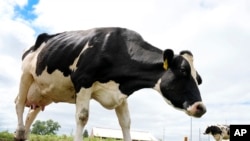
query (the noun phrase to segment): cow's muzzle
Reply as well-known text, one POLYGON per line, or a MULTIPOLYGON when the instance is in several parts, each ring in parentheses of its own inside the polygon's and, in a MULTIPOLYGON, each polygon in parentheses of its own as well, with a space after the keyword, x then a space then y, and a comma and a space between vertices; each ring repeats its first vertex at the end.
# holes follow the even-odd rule
POLYGON ((205 105, 201 102, 195 102, 195 103, 188 107, 187 106, 187 111, 186 111, 188 115, 199 118, 200 117, 204 114, 206 113, 206 109, 205 105))

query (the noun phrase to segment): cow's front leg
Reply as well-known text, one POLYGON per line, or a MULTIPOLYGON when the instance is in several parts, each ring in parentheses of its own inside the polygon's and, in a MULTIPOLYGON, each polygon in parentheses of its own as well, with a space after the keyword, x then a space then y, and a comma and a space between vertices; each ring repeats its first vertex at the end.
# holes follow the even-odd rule
POLYGON ((131 140, 130 129, 130 116, 128 108, 127 100, 125 98, 123 102, 122 103, 122 104, 115 108, 115 109, 119 122, 120 125, 122 130, 123 136, 124 141, 133 141, 131 140))
POLYGON ((216 134, 214 135, 213 135, 215 140, 218 141, 222 141, 222 135, 220 134, 216 134))
POLYGON ((74 141, 82 141, 83 139, 82 132, 83 134, 83 129, 86 124, 88 120, 89 114, 89 104, 91 97, 92 89, 90 88, 88 89, 82 88, 79 93, 76 94, 76 116, 75 114, 77 129, 76 127, 76 132, 75 136, 74 141))

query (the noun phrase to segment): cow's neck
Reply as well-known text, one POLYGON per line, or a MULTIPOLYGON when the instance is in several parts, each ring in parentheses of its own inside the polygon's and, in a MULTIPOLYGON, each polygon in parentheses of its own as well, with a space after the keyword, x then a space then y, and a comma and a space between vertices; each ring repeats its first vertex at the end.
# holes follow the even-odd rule
POLYGON ((122 92, 129 95, 133 93, 133 92, 143 88, 154 88, 161 76, 163 75, 164 71, 162 57, 162 52, 158 50, 154 52, 151 51, 150 53, 144 52, 146 54, 144 54, 139 57, 140 56, 132 56, 131 58, 131 62, 127 64, 126 65, 125 70, 122 71, 122 78, 120 82, 120 88, 122 92))

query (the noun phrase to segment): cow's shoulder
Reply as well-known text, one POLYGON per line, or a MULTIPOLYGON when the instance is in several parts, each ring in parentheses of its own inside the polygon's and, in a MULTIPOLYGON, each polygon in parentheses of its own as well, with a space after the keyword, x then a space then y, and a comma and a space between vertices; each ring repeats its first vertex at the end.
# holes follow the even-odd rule
POLYGON ((29 49, 24 52, 22 56, 22 60, 31 52, 35 51, 40 47, 42 43, 45 43, 51 38, 58 35, 59 34, 61 33, 59 33, 50 35, 47 33, 42 33, 38 35, 34 45, 29 48, 29 49))
POLYGON ((43 33, 39 35, 38 36, 34 45, 33 51, 34 50, 35 50, 40 47, 40 46, 43 42, 47 42, 50 37, 52 37, 52 36, 46 33, 43 33))

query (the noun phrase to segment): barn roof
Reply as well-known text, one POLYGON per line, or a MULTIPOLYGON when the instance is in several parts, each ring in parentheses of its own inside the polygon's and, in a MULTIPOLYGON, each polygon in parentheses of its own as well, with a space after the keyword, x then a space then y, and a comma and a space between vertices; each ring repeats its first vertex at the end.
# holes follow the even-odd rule
MULTIPOLYGON (((91 136, 97 137, 108 138, 121 139, 123 138, 122 133, 122 131, 118 129, 103 128, 97 127, 93 127, 95 128, 92 128, 91 136)), ((142 131, 130 131, 131 133, 131 137, 133 141, 157 141, 157 140, 151 133, 142 131)))

